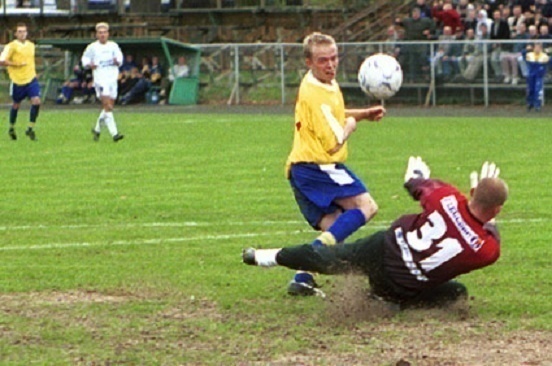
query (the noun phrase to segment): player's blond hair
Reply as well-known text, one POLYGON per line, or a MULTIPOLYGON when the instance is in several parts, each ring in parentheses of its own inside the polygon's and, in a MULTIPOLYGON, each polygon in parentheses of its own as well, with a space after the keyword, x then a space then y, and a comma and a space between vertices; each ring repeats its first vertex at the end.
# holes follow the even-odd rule
POLYGON ((492 209, 503 205, 508 197, 508 186, 501 178, 483 178, 477 185, 473 193, 473 201, 478 205, 484 209, 492 209))
POLYGON ((336 44, 335 40, 332 36, 318 32, 314 32, 307 36, 306 36, 303 42, 303 53, 305 58, 312 58, 312 50, 315 45, 327 44, 326 45, 336 44))
POLYGON ((100 22, 96 24, 95 29, 97 31, 102 28, 105 28, 108 32, 109 30, 109 24, 106 22, 100 22))

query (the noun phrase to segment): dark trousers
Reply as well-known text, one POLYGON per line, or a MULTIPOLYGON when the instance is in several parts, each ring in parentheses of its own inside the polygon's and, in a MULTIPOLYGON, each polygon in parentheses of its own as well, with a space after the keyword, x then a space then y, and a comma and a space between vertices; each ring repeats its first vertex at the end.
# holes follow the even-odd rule
POLYGON ((419 291, 405 288, 396 284, 388 274, 385 268, 384 257, 386 244, 384 231, 379 231, 368 237, 359 240, 353 243, 330 246, 321 246, 315 247, 310 244, 284 248, 279 252, 276 258, 278 264, 292 269, 315 272, 322 274, 333 275, 351 273, 358 273, 368 276, 372 293, 388 301, 399 303, 404 307, 417 306, 431 307, 441 305, 467 295, 467 291, 464 286, 454 281, 450 281, 433 288, 419 291))
POLYGON ((529 75, 527 79, 527 98, 526 96, 527 105, 531 107, 540 108, 542 104, 543 89, 544 81, 544 75, 529 75))

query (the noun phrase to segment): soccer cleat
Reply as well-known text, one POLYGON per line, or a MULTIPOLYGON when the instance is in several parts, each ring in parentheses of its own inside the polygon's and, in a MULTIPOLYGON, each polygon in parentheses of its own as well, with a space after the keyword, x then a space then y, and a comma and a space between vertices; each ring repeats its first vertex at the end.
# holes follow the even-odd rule
POLYGON ((93 140, 97 142, 98 141, 99 141, 100 136, 100 132, 98 132, 93 129, 91 131, 93 135, 93 140))
POLYGON ((25 132, 26 136, 28 136, 30 140, 35 141, 37 140, 36 137, 35 131, 31 129, 27 129, 25 132))
POLYGON ((115 134, 117 135, 113 136, 113 140, 114 142, 118 142, 118 141, 123 139, 124 137, 124 135, 119 134, 115 134))
POLYGON ((12 128, 10 128, 8 132, 9 135, 12 140, 17 140, 17 136, 14 129, 12 128))
POLYGON ((262 267, 273 267, 278 265, 276 258, 280 249, 261 249, 247 248, 242 251, 242 259, 245 264, 256 265, 262 267))
POLYGON ((256 261, 255 260, 255 249, 253 248, 247 248, 242 251, 242 259, 243 263, 250 265, 257 265, 256 261))
POLYGON ((324 292, 318 288, 317 283, 311 284, 304 282, 297 282, 293 280, 289 283, 287 291, 289 295, 296 296, 319 296, 325 298, 326 296, 324 292))
POLYGON ((303 282, 297 281, 294 279, 289 283, 287 291, 289 295, 296 296, 319 296, 325 298, 326 296, 324 292, 319 289, 319 285, 312 279, 308 281, 303 282))

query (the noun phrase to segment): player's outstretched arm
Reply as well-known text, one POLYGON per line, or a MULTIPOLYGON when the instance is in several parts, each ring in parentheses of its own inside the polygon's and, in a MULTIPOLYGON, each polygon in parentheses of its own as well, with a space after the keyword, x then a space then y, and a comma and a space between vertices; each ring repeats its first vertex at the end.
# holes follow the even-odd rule
POLYGON ((430 178, 430 173, 431 173, 430 169, 427 164, 423 161, 421 157, 410 156, 408 162, 407 167, 404 178, 405 183, 412 179, 420 179, 418 178, 426 179, 430 178))
POLYGON ((365 119, 371 121, 378 121, 382 119, 386 113, 386 109, 382 106, 375 106, 370 108, 360 109, 347 109, 345 112, 347 117, 352 117, 356 119, 356 121, 360 121, 365 119))
POLYGON ((473 195, 475 189, 480 181, 485 178, 498 178, 500 170, 495 163, 486 161, 483 163, 479 176, 476 170, 470 173, 470 195, 474 196, 473 195))
MULTIPOLYGON (((500 170, 494 162, 489 163, 487 161, 483 163, 480 174, 478 175, 477 171, 472 171, 470 174, 470 194, 473 201, 482 201, 474 196, 476 190, 482 180, 488 178, 499 178, 500 170)), ((506 192, 499 193, 495 193, 494 198, 496 200, 501 196, 499 195, 504 194, 503 200, 505 200, 507 196, 507 187, 504 183, 501 189, 497 188, 496 190, 497 192, 504 191, 506 192)), ((493 217, 488 220, 479 218, 483 221, 487 221, 486 224, 495 225, 495 217, 500 210, 496 211, 498 212, 493 213, 493 217)), ((493 196, 493 194, 485 191, 490 191, 487 189, 483 189, 483 194, 482 192, 479 196, 485 197, 489 196, 493 196)))

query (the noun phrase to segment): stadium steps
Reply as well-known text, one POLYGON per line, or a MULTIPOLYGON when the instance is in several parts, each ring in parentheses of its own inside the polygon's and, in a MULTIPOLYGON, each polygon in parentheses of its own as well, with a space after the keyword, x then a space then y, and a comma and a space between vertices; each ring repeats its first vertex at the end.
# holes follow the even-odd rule
POLYGON ((386 31, 388 26, 393 24, 396 17, 401 17, 409 12, 410 1, 406 0, 396 0, 392 1, 384 0, 376 0, 368 6, 361 10, 338 26, 328 32, 337 40, 341 42, 359 42, 383 40, 386 38, 386 31))
MULTIPOLYGON (((125 37, 164 36, 184 42, 199 43, 219 43, 282 42, 289 43, 300 42, 306 33, 319 30, 331 33, 340 42, 368 41, 385 39, 385 28, 393 22, 393 17, 404 13, 407 6, 404 0, 374 0, 368 5, 348 6, 337 8, 305 5, 299 6, 256 6, 228 8, 189 8, 172 9, 165 13, 140 13, 80 14, 69 17, 44 17, 31 19, 31 27, 34 38, 94 38, 94 25, 99 21, 108 21, 111 26, 111 37, 125 37)), ((11 24, 4 23, 5 33, 0 35, 9 40, 12 32, 10 30, 15 19, 7 18, 11 24)))

